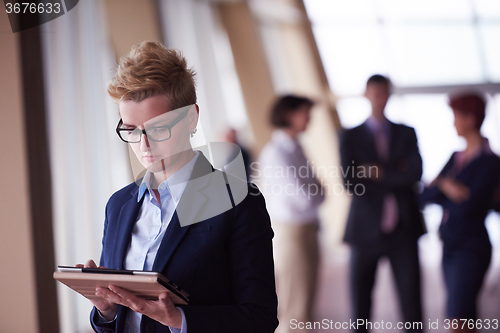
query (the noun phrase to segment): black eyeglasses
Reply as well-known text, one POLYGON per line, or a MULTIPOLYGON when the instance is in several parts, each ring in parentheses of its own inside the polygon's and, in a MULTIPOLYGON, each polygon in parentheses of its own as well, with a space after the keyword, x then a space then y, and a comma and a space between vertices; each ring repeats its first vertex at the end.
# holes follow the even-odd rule
POLYGON ((124 124, 121 118, 117 126, 116 131, 121 140, 127 143, 139 143, 141 140, 143 134, 147 136, 148 140, 155 142, 165 141, 171 138, 171 129, 185 117, 191 108, 191 105, 185 108, 174 120, 173 122, 167 125, 161 126, 152 127, 143 129, 135 128, 120 128, 124 124))

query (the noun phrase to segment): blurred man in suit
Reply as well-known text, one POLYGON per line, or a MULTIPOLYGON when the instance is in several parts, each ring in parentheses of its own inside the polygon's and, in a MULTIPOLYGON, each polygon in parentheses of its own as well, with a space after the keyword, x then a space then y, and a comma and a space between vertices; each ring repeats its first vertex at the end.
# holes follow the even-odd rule
MULTIPOLYGON (((420 179, 422 172, 422 161, 418 150, 416 134, 413 128, 390 122, 384 115, 385 106, 389 98, 391 85, 389 79, 380 75, 373 75, 367 82, 365 96, 372 106, 372 114, 363 124, 342 133, 340 143, 341 161, 346 189, 352 191, 352 201, 344 239, 351 246, 350 283, 353 320, 361 319, 370 320, 372 300, 371 296, 378 262, 380 258, 385 256, 389 259, 394 274, 404 321, 413 323, 422 321, 420 290, 420 275, 417 240, 425 231, 422 218, 417 205, 414 186, 420 179)), ((360 325, 355 332, 368 332, 369 325, 360 325)), ((407 332, 420 332, 422 327, 412 326, 407 332)))

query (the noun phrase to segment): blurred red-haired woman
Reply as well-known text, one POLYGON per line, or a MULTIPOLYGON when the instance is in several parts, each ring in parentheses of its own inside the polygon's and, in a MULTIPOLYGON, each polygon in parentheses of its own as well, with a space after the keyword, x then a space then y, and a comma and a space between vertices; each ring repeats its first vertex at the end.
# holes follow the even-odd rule
POLYGON ((493 196, 500 177, 500 159, 491 150, 487 139, 481 135, 480 129, 485 117, 485 101, 480 95, 473 93, 451 96, 449 104, 453 111, 457 134, 465 139, 467 145, 464 151, 454 153, 439 175, 429 187, 425 189, 420 198, 423 204, 432 202, 443 206, 443 217, 439 232, 444 244, 442 264, 447 294, 447 305, 446 314, 448 319, 468 319, 467 323, 462 329, 462 321, 455 330, 451 324, 450 329, 457 332, 475 332, 477 313, 476 301, 491 259, 491 246, 484 221, 493 204, 493 196))

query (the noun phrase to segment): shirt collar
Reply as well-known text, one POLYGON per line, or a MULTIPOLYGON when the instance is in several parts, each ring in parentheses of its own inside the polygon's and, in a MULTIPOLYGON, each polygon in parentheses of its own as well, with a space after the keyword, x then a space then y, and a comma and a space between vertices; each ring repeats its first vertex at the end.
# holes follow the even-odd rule
MULTIPOLYGON (((179 201, 190 178, 196 162, 199 155, 199 151, 194 151, 195 155, 190 161, 183 166, 177 171, 158 186, 160 193, 168 188, 170 194, 176 203, 179 201)), ((147 190, 151 193, 152 192, 151 185, 151 173, 147 171, 139 187, 139 189, 137 201, 139 202, 142 198, 147 190)))
POLYGON ((277 129, 273 131, 272 136, 272 141, 276 142, 279 145, 283 147, 286 151, 293 152, 296 148, 298 146, 298 142, 287 134, 287 133, 280 129, 277 129))
POLYGON ((489 140, 487 138, 483 138, 483 140, 482 149, 484 153, 489 155, 493 154, 493 152, 489 143, 489 140))
POLYGON ((378 119, 372 116, 371 116, 366 120, 366 124, 371 131, 374 132, 381 129, 385 131, 386 130, 388 129, 389 125, 389 121, 385 117, 382 119, 378 119))

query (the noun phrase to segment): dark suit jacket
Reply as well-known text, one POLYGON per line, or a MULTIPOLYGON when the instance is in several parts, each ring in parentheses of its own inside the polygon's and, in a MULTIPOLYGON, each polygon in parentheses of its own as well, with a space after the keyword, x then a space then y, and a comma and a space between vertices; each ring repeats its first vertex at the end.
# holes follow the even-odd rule
POLYGON ((439 175, 442 177, 451 177, 461 182, 469 188, 470 192, 469 199, 461 203, 455 203, 448 199, 435 185, 426 188, 419 198, 422 205, 426 203, 436 203, 442 206, 448 216, 445 222, 441 224, 440 229, 441 238, 446 242, 459 244, 467 240, 472 241, 476 240, 481 242, 490 243, 484 221, 489 211, 493 206, 494 194, 500 179, 500 158, 490 152, 483 151, 478 157, 471 161, 459 172, 455 175, 451 173, 456 157, 456 153, 453 154, 439 175))
POLYGON ((399 215, 399 222, 396 230, 398 234, 416 240, 425 230, 422 217, 417 204, 414 186, 420 179, 422 172, 422 161, 418 150, 416 134, 413 128, 389 122, 389 155, 386 161, 381 161, 377 153, 374 137, 371 131, 365 123, 352 129, 346 130, 341 134, 340 143, 341 163, 344 182, 348 190, 354 190, 344 238, 346 242, 355 245, 365 245, 376 244, 384 240, 384 235, 381 230, 381 217, 385 193, 393 193, 397 200, 399 215), (377 181, 368 179, 365 174, 360 173, 363 169, 362 165, 375 165, 380 165, 383 171, 383 180, 377 181))
MULTIPOLYGON (((190 207, 184 210, 184 223, 180 223, 177 210, 170 222, 156 257, 152 270, 161 272, 178 284, 191 295, 189 305, 182 307, 185 313, 189 333, 204 332, 273 332, 277 326, 277 300, 275 289, 272 243, 273 233, 263 197, 256 187, 245 184, 245 189, 248 193, 236 206, 232 197, 239 197, 237 192, 231 196, 227 190, 222 173, 213 169, 204 156, 200 153, 191 178, 177 207, 190 207), (214 216, 212 209, 218 202, 232 202, 226 211, 214 216), (221 179, 225 190, 224 195, 219 192, 221 179), (199 222, 195 219, 201 216, 213 216, 199 222)), ((132 232, 142 201, 137 202, 138 187, 135 182, 113 194, 107 205, 100 265, 111 268, 122 269, 132 232)), ((91 314, 91 323, 97 332, 122 332, 128 308, 121 307, 114 323, 105 327, 95 325, 96 308, 91 314)), ((170 332, 168 328, 143 315, 140 332, 170 332)), ((235 183, 234 179, 227 183, 235 183)))

